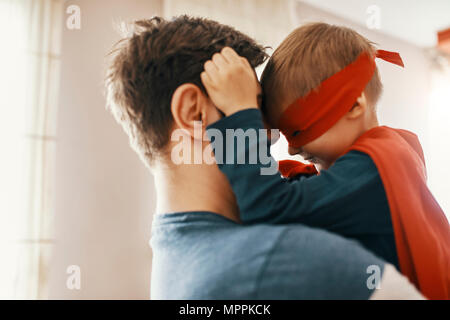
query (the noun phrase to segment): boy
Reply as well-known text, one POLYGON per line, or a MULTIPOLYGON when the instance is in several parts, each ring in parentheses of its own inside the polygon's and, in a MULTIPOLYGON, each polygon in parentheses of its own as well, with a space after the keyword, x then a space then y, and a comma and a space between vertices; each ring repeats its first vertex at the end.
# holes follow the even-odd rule
MULTIPOLYGON (((375 57, 403 66, 400 56, 394 53, 376 50, 368 40, 351 29, 317 23, 300 27, 289 35, 271 57, 262 77, 265 121, 272 127, 279 128, 288 140, 290 154, 299 154, 322 169, 320 174, 308 178, 304 176, 289 180, 260 174, 261 164, 218 164, 229 180, 237 197, 241 219, 244 223, 259 222, 287 223, 297 222, 326 229, 356 240, 399 268, 429 299, 450 299, 449 253, 450 233, 448 223, 441 209, 426 186, 425 164, 419 141, 413 133, 379 126, 375 108, 382 86, 374 61, 375 57)), ((245 60, 229 49, 224 49, 205 64, 201 79, 213 103, 227 116, 210 127, 221 130, 225 135, 226 129, 262 129, 263 125, 257 99, 260 89, 253 71, 245 60)), ((290 162, 280 164, 280 171, 289 176, 304 172, 304 166, 298 167, 290 162)), ((250 141, 243 152, 248 156, 250 151, 261 145, 259 141, 250 141)), ((235 159, 242 157, 237 149, 235 159)))

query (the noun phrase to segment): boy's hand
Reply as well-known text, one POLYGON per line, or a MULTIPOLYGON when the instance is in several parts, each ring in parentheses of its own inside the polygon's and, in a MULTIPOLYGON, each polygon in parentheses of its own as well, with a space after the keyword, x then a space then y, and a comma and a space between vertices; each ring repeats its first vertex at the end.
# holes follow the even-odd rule
POLYGON ((205 71, 201 73, 201 80, 206 89, 209 96, 215 105, 227 116, 244 109, 253 108, 258 108, 258 103, 259 85, 254 71, 247 60, 239 55, 231 48, 225 47, 221 52, 213 55, 212 59, 207 61, 204 66, 205 71))

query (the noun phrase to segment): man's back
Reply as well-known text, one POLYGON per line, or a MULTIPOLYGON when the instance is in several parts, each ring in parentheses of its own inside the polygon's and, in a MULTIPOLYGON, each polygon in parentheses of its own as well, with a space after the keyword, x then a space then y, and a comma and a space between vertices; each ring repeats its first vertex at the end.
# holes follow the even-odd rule
POLYGON ((153 265, 151 285, 151 299, 368 299, 372 293, 367 284, 369 277, 379 269, 381 278, 384 267, 384 262, 355 243, 321 230, 314 229, 301 225, 263 225, 243 226, 216 214, 208 212, 186 212, 160 215, 154 216, 151 244, 153 251, 153 265))

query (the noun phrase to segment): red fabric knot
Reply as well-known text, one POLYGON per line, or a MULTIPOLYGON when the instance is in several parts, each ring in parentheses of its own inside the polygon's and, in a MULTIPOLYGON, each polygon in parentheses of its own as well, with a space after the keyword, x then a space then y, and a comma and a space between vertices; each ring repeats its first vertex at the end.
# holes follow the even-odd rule
POLYGON ((310 164, 306 164, 298 161, 292 160, 282 160, 278 162, 279 166, 279 170, 283 177, 288 178, 292 178, 300 175, 307 176, 317 175, 319 173, 318 172, 314 165, 310 164))

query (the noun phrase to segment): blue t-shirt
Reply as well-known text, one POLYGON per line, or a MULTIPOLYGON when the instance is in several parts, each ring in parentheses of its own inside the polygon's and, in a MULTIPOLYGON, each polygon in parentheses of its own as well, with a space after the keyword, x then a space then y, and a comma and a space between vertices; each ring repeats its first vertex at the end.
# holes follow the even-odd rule
POLYGON ((153 252, 151 287, 151 299, 368 299, 374 290, 367 286, 374 283, 369 278, 375 275, 375 268, 379 271, 377 276, 381 277, 384 269, 384 262, 363 248, 355 241, 346 239, 323 230, 310 228, 299 224, 285 225, 268 225, 264 224, 242 225, 212 212, 183 212, 169 214, 155 215, 152 227, 152 237, 150 242, 153 252))
MULTIPOLYGON (((240 218, 245 223, 290 223, 294 222, 324 229, 358 241, 364 246, 399 269, 395 240, 390 211, 384 187, 378 171, 372 159, 366 154, 356 151, 352 151, 339 158, 328 170, 321 171, 320 175, 295 179, 285 179, 278 175, 261 175, 261 168, 268 167, 259 161, 251 163, 251 153, 262 152, 258 149, 262 147, 267 148, 267 140, 264 136, 256 135, 257 139, 247 139, 243 148, 238 148, 239 144, 237 139, 227 140, 221 153, 223 162, 232 155, 231 163, 218 163, 219 168, 227 177, 235 194, 240 211, 240 218), (239 163, 238 159, 245 159, 244 163, 239 163)), ((264 128, 260 111, 256 109, 249 109, 235 113, 212 124, 207 128, 218 130, 226 138, 228 129, 259 130, 264 128)), ((219 153, 215 150, 217 159, 219 153)))

